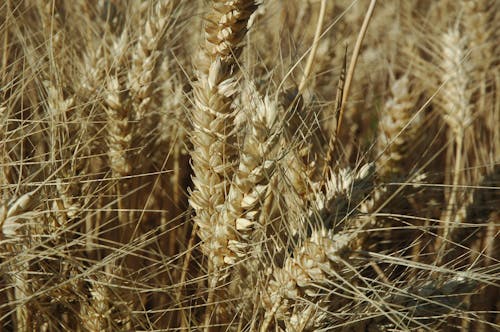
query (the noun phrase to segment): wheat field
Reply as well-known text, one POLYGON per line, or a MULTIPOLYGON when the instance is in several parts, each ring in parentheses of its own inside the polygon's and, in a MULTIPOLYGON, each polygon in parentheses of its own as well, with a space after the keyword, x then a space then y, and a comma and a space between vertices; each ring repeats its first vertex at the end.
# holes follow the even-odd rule
POLYGON ((500 331, 500 1, 492 0, 136 0, 3 0, 0 9, 0 332, 7 331, 398 331, 500 331))

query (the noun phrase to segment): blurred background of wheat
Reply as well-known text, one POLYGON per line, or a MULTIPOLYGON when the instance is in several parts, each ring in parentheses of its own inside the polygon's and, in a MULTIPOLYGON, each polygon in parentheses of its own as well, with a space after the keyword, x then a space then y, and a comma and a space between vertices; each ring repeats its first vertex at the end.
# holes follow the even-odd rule
POLYGON ((256 331, 492 331, 500 329, 500 253, 499 249, 500 201, 500 2, 493 0, 379 1, 372 15, 366 15, 371 1, 279 0, 150 1, 70 0, 4 0, 0 6, 0 331, 256 331), (351 56, 364 19, 371 19, 358 56, 351 56), (343 89, 348 65, 358 58, 349 94, 343 89))

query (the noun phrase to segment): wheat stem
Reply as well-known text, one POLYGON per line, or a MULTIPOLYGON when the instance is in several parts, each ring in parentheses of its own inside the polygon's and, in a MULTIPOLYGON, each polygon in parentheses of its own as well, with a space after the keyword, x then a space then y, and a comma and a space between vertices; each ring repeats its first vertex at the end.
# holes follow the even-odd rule
POLYGON ((338 136, 341 127, 342 119, 346 103, 349 96, 350 89, 354 74, 362 43, 365 35, 374 10, 376 4, 376 0, 371 0, 369 7, 366 14, 359 33, 356 41, 352 56, 347 73, 339 112, 337 128, 336 132, 338 136))
POLYGON ((448 201, 445 214, 444 220, 445 226, 443 234, 443 239, 445 242, 448 240, 449 234, 453 229, 456 225, 457 221, 453 221, 456 212, 457 202, 457 195, 459 188, 461 174, 460 176, 460 170, 462 166, 463 144, 463 129, 457 135, 455 145, 456 150, 455 153, 455 160, 453 172, 453 180, 451 186, 451 192, 448 201))
POLYGON ((303 75, 298 88, 299 94, 302 93, 313 67, 319 42, 320 37, 326 10, 326 0, 321 0, 320 6, 320 10, 317 23, 315 32, 313 42, 303 75))

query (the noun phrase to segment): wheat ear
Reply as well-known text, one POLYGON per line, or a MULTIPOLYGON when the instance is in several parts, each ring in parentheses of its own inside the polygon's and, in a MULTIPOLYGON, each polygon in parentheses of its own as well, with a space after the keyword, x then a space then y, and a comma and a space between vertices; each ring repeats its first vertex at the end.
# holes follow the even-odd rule
POLYGON ((83 327, 90 331, 100 331, 104 332, 121 331, 130 331, 132 328, 131 310, 132 312, 132 300, 124 295, 125 292, 120 292, 121 283, 120 276, 120 269, 116 269, 107 275, 90 280, 90 291, 89 298, 83 304, 81 308, 80 315, 83 327))
POLYGON ((343 168, 337 171, 331 171, 328 175, 328 180, 323 184, 324 190, 316 192, 309 214, 309 219, 319 218, 321 224, 329 228, 333 228, 346 217, 353 216, 357 211, 365 200, 365 198, 373 189, 374 166, 372 162, 364 165, 355 170, 348 168, 343 168))
MULTIPOLYGON (((496 165, 491 172, 487 172, 479 183, 471 191, 466 194, 466 197, 455 215, 459 223, 463 222, 467 223, 467 226, 454 228, 454 231, 450 231, 449 237, 452 242, 460 244, 460 248, 471 247, 474 240, 474 233, 488 231, 480 226, 488 224, 488 219, 494 220, 495 207, 500 203, 500 198, 496 197, 492 189, 500 183, 500 166, 496 165), (478 227, 470 227, 471 224, 476 224, 478 227)), ((495 255, 484 254, 487 260, 491 260, 495 255)), ((485 248, 486 252, 493 250, 493 247, 485 248)), ((459 254, 457 252, 455 256, 459 254)))
POLYGON ((234 254, 227 259, 232 259, 231 264, 236 263, 236 259, 244 257, 248 249, 254 242, 250 240, 254 234, 254 230, 260 227, 259 223, 261 219, 262 206, 265 196, 268 191, 270 181, 276 165, 276 156, 272 157, 272 153, 276 153, 276 144, 279 138, 278 123, 278 107, 268 97, 264 98, 260 97, 257 92, 250 93, 250 105, 248 126, 243 141, 243 146, 239 156, 240 161, 230 186, 228 196, 223 211, 223 217, 230 226, 237 231, 237 239, 230 240, 228 246, 234 254))
POLYGON ((441 66, 442 66, 442 81, 444 85, 442 92, 442 102, 443 118, 450 128, 450 132, 455 141, 455 161, 453 169, 453 178, 449 197, 447 207, 444 214, 445 229, 443 235, 445 242, 449 233, 456 225, 453 220, 457 207, 457 200, 458 186, 460 183, 460 170, 463 166, 463 147, 465 130, 472 121, 470 98, 470 94, 467 62, 465 58, 466 52, 466 40, 461 35, 457 27, 449 31, 442 36, 443 54, 441 66))
POLYGON ((135 48, 135 51, 132 56, 132 65, 128 75, 128 84, 131 97, 134 101, 136 119, 140 120, 146 115, 153 97, 153 81, 157 73, 163 59, 161 56, 167 37, 167 28, 168 24, 172 18, 171 15, 175 1, 167 0, 160 0, 154 6, 152 12, 148 17, 145 22, 135 48))
POLYGON ((416 99, 410 94, 409 77, 405 75, 394 82, 391 87, 392 98, 387 101, 383 109, 379 123, 379 134, 377 140, 377 148, 380 156, 377 162, 377 172, 382 178, 387 179, 405 175, 409 154, 410 144, 415 141, 416 132, 416 128, 418 124, 418 119, 413 119, 412 109, 413 111, 416 99))
POLYGON ((129 175, 132 169, 130 157, 130 151, 132 139, 132 115, 127 100, 124 78, 122 77, 123 73, 120 72, 120 65, 126 53, 127 40, 126 33, 123 33, 114 46, 114 54, 117 58, 116 68, 108 79, 105 100, 107 106, 106 110, 108 117, 108 154, 110 167, 114 176, 121 177, 129 175))
POLYGON ((112 72, 107 81, 107 85, 105 99, 106 107, 108 136, 107 134, 108 155, 109 163, 112 174, 119 182, 116 187, 117 193, 118 219, 121 224, 130 226, 128 220, 128 215, 125 211, 124 193, 126 184, 121 180, 132 173, 132 157, 131 150, 134 137, 133 119, 133 115, 126 87, 126 79, 123 72, 123 66, 128 54, 127 49, 127 35, 125 30, 117 41, 113 44, 113 52, 117 62, 113 65, 112 72))
POLYGON ((468 37, 468 42, 471 52, 471 59, 474 64, 476 73, 483 75, 490 69, 494 61, 498 46, 498 12, 500 8, 498 1, 492 0, 473 1, 471 0, 462 0, 464 10, 463 17, 463 22, 465 27, 464 32, 468 37))
MULTIPOLYGON (((367 220, 358 224, 356 230, 350 233, 346 231, 334 234, 334 229, 340 228, 336 223, 345 217, 349 217, 371 189, 371 184, 374 173, 373 163, 362 165, 358 170, 343 169, 330 175, 328 181, 324 184, 325 192, 319 191, 315 193, 305 225, 311 229, 299 231, 299 237, 305 233, 313 233, 301 245, 297 247, 292 256, 286 259, 282 268, 276 268, 273 272, 270 282, 262 292, 262 304, 265 311, 265 317, 260 331, 265 331, 271 324, 273 319, 284 323, 288 329, 314 329, 325 325, 330 320, 329 313, 348 304, 350 295, 346 294, 342 297, 331 298, 332 293, 340 294, 353 287, 344 284, 347 277, 342 270, 350 265, 347 260, 354 246, 359 246, 363 240, 363 231, 371 223, 367 220), (332 287, 336 290, 329 293, 323 291, 332 287), (319 225, 319 230, 315 230, 313 225, 319 225)), ((319 187, 319 183, 311 186, 319 187)))
POLYGON ((232 254, 228 247, 229 240, 236 240, 235 230, 231 228, 220 214, 220 210, 225 201, 233 171, 236 154, 235 150, 231 143, 234 139, 234 111, 231 106, 235 91, 235 73, 237 69, 235 56, 241 52, 241 44, 246 28, 246 24, 250 16, 255 9, 254 1, 213 1, 212 12, 207 16, 206 33, 206 46, 198 70, 198 80, 194 85, 195 108, 192 115, 193 131, 191 138, 193 149, 191 153, 194 175, 193 180, 195 187, 191 193, 190 202, 196 211, 195 221, 199 227, 199 235, 202 241, 203 250, 207 255, 214 266, 220 266, 231 261, 232 254))
MULTIPOLYGON (((71 111, 74 106, 74 97, 64 98, 63 94, 61 89, 56 88, 56 83, 47 81, 45 85, 47 92, 47 107, 46 112, 50 120, 49 128, 51 144, 49 157, 55 168, 60 164, 60 160, 70 160, 71 154, 76 152, 71 151, 74 146, 72 140, 76 132, 78 132, 78 124, 69 124, 71 111), (65 127, 60 125, 65 123, 65 127)), ((56 187, 60 197, 53 201, 53 210, 58 212, 59 224, 66 225, 69 219, 74 218, 82 208, 77 200, 78 195, 78 187, 73 179, 77 162, 77 160, 70 165, 61 168, 61 172, 64 178, 56 178, 56 187)))
MULTIPOLYGON (((324 291, 344 282, 336 280, 344 266, 344 262, 348 259, 352 251, 353 243, 358 233, 333 234, 324 230, 315 231, 305 242, 294 251, 293 256, 286 259, 282 268, 276 268, 273 272, 267 288, 262 290, 262 305, 265 310, 265 317, 260 330, 266 332, 274 320, 280 321, 285 324, 288 330, 307 330, 321 327, 326 321, 329 311, 340 308, 348 302, 348 297, 343 298, 339 296, 333 301, 329 300, 334 291, 324 291)), ((343 293, 342 286, 334 293, 343 293)))
POLYGON ((30 209, 38 203, 37 195, 36 197, 33 192, 29 192, 17 198, 13 198, 10 202, 0 207, 0 226, 1 230, 0 237, 2 245, 2 249, 12 254, 12 258, 5 261, 7 271, 6 275, 12 285, 13 290, 11 294, 12 300, 18 302, 15 308, 14 323, 16 327, 19 331, 29 331, 33 320, 33 316, 32 311, 29 305, 29 298, 31 294, 29 279, 29 260, 20 253, 25 253, 29 248, 28 242, 18 235, 25 233, 24 225, 26 225, 25 221, 35 217, 30 209), (4 243, 4 239, 11 239, 10 243, 4 243))
POLYGON ((373 308, 373 303, 366 303, 356 308, 355 321, 342 329, 343 332, 356 331, 390 331, 401 330, 430 329, 435 330, 440 327, 445 317, 459 308, 464 298, 476 288, 477 282, 469 278, 464 274, 460 273, 452 276, 443 276, 433 280, 428 276, 422 280, 412 280, 409 286, 407 280, 401 285, 388 285, 389 289, 376 289, 377 285, 373 284, 379 297, 377 308, 373 308))
POLYGON ((217 314, 218 318, 227 317, 229 322, 235 314, 244 316, 250 312, 254 302, 241 301, 241 303, 233 303, 234 298, 253 298, 257 296, 250 285, 256 285, 260 260, 264 252, 262 243, 269 225, 270 213, 268 206, 273 204, 275 198, 272 192, 272 183, 278 177, 275 171, 280 147, 276 144, 279 140, 281 134, 278 118, 279 108, 269 96, 263 98, 255 89, 254 84, 249 84, 248 92, 245 96, 243 106, 247 114, 247 121, 242 139, 242 147, 239 154, 239 164, 235 171, 221 214, 225 221, 235 232, 235 239, 231 239, 228 243, 228 249, 233 253, 227 259, 231 267, 230 287, 227 292, 221 294, 217 314), (240 262, 239 266, 232 266, 240 262))
MULTIPOLYGON (((198 79, 193 86, 195 107, 192 113, 193 132, 191 138, 193 149, 191 153, 194 174, 193 181, 195 187, 190 196, 190 202, 196 213, 194 220, 199 229, 198 233, 202 241, 202 249, 209 259, 209 272, 216 272, 210 278, 208 299, 209 307, 213 300, 214 290, 218 281, 218 271, 224 264, 232 262, 234 254, 229 248, 230 241, 237 240, 236 230, 229 225, 220 212, 225 201, 233 171, 236 152, 232 144, 235 138, 234 127, 234 111, 231 107, 235 92, 235 74, 238 69, 237 59, 242 49, 242 41, 247 29, 248 20, 256 8, 255 2, 248 0, 231 1, 213 0, 210 12, 206 17, 205 36, 205 45, 198 67, 198 79)), ((205 317, 205 328, 209 330, 211 311, 208 307, 205 317)))
POLYGON ((411 317, 410 323, 428 326, 439 326, 441 317, 445 316, 461 305, 464 298, 467 294, 475 290, 477 282, 467 277, 465 273, 457 272, 455 276, 450 276, 423 282, 415 281, 412 286, 403 287, 397 291, 387 299, 388 303, 404 308, 403 312, 407 312, 407 317, 411 317))

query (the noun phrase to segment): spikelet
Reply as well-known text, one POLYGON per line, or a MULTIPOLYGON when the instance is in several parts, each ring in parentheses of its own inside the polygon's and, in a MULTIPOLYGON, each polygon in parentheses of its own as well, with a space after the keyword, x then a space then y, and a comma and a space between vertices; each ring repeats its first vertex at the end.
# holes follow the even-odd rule
POLYGON ((194 174, 193 181, 195 188, 191 193, 190 202, 196 212, 195 221, 199 227, 199 233, 204 251, 216 267, 234 261, 234 254, 227 246, 237 240, 236 230, 228 224, 221 212, 229 186, 229 181, 232 177, 236 156, 236 152, 232 143, 235 137, 234 128, 234 120, 235 112, 231 107, 235 92, 235 67, 237 56, 240 52, 242 39, 246 31, 248 18, 256 8, 253 1, 242 1, 213 1, 212 12, 208 15, 205 29, 206 37, 206 44, 198 70, 198 81, 193 85, 195 105, 192 115, 193 131, 191 138, 193 146, 192 157, 194 174))

